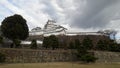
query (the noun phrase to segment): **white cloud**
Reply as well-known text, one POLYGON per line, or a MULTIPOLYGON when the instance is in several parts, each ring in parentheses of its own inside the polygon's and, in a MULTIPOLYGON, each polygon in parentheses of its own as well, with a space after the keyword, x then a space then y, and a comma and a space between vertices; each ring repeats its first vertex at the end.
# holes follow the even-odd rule
MULTIPOLYGON (((31 28, 38 26, 39 26, 43 27, 43 23, 46 22, 49 17, 49 16, 45 14, 42 12, 40 12, 40 11, 37 6, 39 5, 36 1, 36 3, 37 4, 33 5, 35 3, 31 2, 27 4, 23 2, 25 1, 23 1, 17 5, 17 1, 16 4, 12 4, 12 3, 6 0, 1 0, 3 1, 0 1, 1 4, 7 8, 7 10, 13 11, 12 12, 11 16, 13 14, 20 14, 26 19, 29 26, 31 28), (26 4, 27 5, 22 5, 22 4, 26 4), (39 12, 37 11, 39 10, 39 12)), ((40 10, 42 8, 41 6, 40 10)), ((15 1, 17 0, 13 0, 15 1)))
POLYGON ((30 28, 31 30, 31 28, 39 26, 39 27, 43 27, 47 20, 50 19, 54 19, 56 20, 58 24, 62 25, 69 29, 75 29, 76 31, 78 30, 85 31, 83 30, 90 31, 95 31, 95 30, 112 28, 117 30, 120 31, 120 12, 120 0, 0 0, 0 22, 5 18, 3 17, 9 16, 15 14, 20 14, 26 19, 28 24, 30 28))

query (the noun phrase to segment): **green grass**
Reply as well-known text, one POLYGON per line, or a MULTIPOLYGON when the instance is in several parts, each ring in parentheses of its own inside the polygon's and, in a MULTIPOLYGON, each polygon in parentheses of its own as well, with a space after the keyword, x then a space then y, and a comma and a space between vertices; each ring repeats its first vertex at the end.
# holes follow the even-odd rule
POLYGON ((55 62, 51 63, 29 63, 21 64, 23 63, 9 64, 0 64, 0 68, 120 68, 120 64, 118 63, 104 64, 105 63, 97 64, 82 64, 76 63, 62 62, 55 62))

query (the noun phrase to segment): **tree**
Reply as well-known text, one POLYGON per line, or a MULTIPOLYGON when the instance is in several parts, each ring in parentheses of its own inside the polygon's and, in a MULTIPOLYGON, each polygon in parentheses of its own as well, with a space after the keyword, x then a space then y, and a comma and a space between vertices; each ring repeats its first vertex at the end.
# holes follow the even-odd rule
POLYGON ((37 49, 37 44, 36 40, 32 40, 31 45, 31 47, 29 48, 33 49, 37 49))
POLYGON ((110 40, 108 48, 109 51, 118 52, 120 52, 120 44, 118 44, 115 42, 113 41, 115 40, 110 40))
POLYGON ((18 48, 21 47, 21 43, 20 45, 21 41, 17 39, 16 40, 15 38, 14 43, 16 46, 14 47, 18 48))
POLYGON ((81 45, 80 41, 78 40, 80 39, 75 39, 75 42, 74 40, 75 43, 74 42, 75 47, 75 48, 79 48, 81 45))
POLYGON ((97 42, 96 49, 101 50, 108 50, 108 47, 109 43, 105 40, 100 40, 97 42))
POLYGON ((0 36, 0 48, 2 46, 3 42, 3 38, 4 37, 0 36))
POLYGON ((28 27, 26 23, 26 20, 20 15, 16 14, 12 16, 10 16, 6 18, 2 21, 1 30, 3 34, 3 36, 13 41, 14 45, 16 43, 14 43, 16 39, 20 40, 24 40, 28 37, 29 33, 28 31, 29 31, 28 27))
POLYGON ((1 63, 5 62, 6 56, 5 54, 1 53, 0 54, 0 63, 1 63))
POLYGON ((89 37, 85 37, 82 42, 82 44, 88 51, 88 49, 92 49, 93 45, 92 41, 89 37))
POLYGON ((49 37, 44 37, 43 42, 43 47, 48 48, 49 48, 49 43, 50 45, 49 41, 49 37))
POLYGON ((54 51, 54 49, 59 47, 59 43, 58 38, 54 35, 52 35, 48 37, 44 37, 43 43, 43 47, 48 48, 52 48, 54 51))
POLYGON ((4 37, 0 36, 0 44, 4 43, 3 42, 3 38, 4 37))
POLYGON ((59 43, 58 39, 55 35, 51 35, 50 37, 49 35, 50 43, 49 45, 52 47, 53 51, 54 49, 59 47, 59 43))
POLYGON ((88 54, 87 49, 83 46, 79 46, 77 49, 77 55, 78 59, 82 58, 80 57, 86 54, 88 54))
POLYGON ((71 49, 75 49, 74 41, 73 43, 72 40, 69 44, 69 47, 67 48, 71 49))
POLYGON ((77 53, 76 53, 78 60, 82 61, 86 63, 93 62, 95 62, 96 58, 97 57, 93 57, 95 56, 91 54, 90 53, 88 50, 92 49, 93 46, 92 41, 93 40, 91 40, 87 37, 85 38, 84 39, 82 43, 82 46, 77 38, 75 41, 75 45, 77 45, 76 49, 77 47, 77 53))
POLYGON ((95 55, 88 54, 84 54, 86 55, 82 55, 80 59, 82 61, 86 63, 93 62, 94 62, 98 59, 95 57, 93 56, 95 55))

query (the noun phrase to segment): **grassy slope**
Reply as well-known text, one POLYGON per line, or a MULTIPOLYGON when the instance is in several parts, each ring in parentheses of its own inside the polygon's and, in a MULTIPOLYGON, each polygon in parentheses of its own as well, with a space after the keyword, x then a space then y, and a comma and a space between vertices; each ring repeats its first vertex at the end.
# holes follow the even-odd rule
POLYGON ((60 62, 58 63, 31 63, 19 64, 21 63, 17 64, 2 64, 1 63, 0 68, 120 68, 120 64, 116 63, 112 64, 84 64, 74 63, 64 62, 60 62))

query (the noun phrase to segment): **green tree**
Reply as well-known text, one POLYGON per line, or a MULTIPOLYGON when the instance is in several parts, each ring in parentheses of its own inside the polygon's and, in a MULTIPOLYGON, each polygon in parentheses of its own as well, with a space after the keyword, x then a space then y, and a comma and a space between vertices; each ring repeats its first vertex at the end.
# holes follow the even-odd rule
POLYGON ((32 40, 30 47, 32 49, 37 49, 37 44, 36 40, 32 40))
POLYGON ((89 54, 91 53, 87 51, 93 48, 91 47, 93 47, 92 40, 91 40, 87 37, 83 40, 82 45, 80 44, 79 40, 76 39, 75 41, 75 45, 77 45, 77 55, 76 53, 78 60, 82 61, 86 63, 93 62, 95 62, 96 59, 97 58, 93 56, 95 55, 89 54))
POLYGON ((120 44, 114 43, 110 43, 112 44, 109 44, 108 50, 111 51, 116 52, 120 52, 120 44))
POLYGON ((96 49, 101 50, 108 50, 108 47, 109 43, 105 40, 99 40, 96 46, 96 49))
POLYGON ((95 55, 88 54, 84 54, 86 55, 82 55, 80 59, 82 61, 86 63, 93 62, 94 62, 98 59, 95 57, 93 56, 95 55))
POLYGON ((88 54, 87 49, 83 46, 79 46, 77 49, 77 55, 78 59, 82 58, 80 57, 86 54, 88 54))
POLYGON ((71 49, 75 49, 74 41, 73 43, 72 40, 69 44, 69 47, 67 48, 71 49))
POLYGON ((54 51, 55 48, 59 48, 59 42, 58 38, 54 35, 52 35, 48 37, 44 37, 43 43, 43 47, 48 48, 52 48, 54 51))
POLYGON ((19 48, 21 47, 21 43, 20 45, 21 41, 17 39, 16 40, 15 38, 14 43, 16 46, 14 47, 19 48))
POLYGON ((89 37, 85 37, 82 42, 82 44, 87 50, 90 49, 88 50, 92 49, 93 45, 92 41, 89 37))
POLYGON ((78 40, 80 39, 75 39, 74 43, 75 47, 74 45, 75 49, 80 47, 81 45, 80 41, 78 40))
POLYGON ((0 54, 0 63, 6 62, 5 61, 6 57, 5 54, 1 53, 0 54))
POLYGON ((3 42, 3 38, 4 37, 0 36, 0 44, 4 43, 3 42))
POLYGON ((52 47, 53 51, 55 48, 59 48, 59 42, 58 38, 54 35, 53 35, 49 36, 50 41, 49 39, 50 43, 49 45, 52 47))
POLYGON ((26 20, 20 15, 16 14, 12 16, 10 16, 6 18, 2 21, 1 30, 3 34, 3 36, 4 36, 9 39, 13 41, 13 42, 15 46, 15 42, 16 38, 18 40, 24 40, 28 37, 29 33, 28 31, 29 31, 28 27, 26 23, 26 20))
POLYGON ((44 37, 43 42, 43 47, 48 48, 49 48, 49 46, 50 42, 49 37, 44 37))
POLYGON ((68 48, 72 49, 76 49, 81 46, 81 44, 79 40, 80 39, 75 39, 74 41, 70 41, 69 46, 68 48))
POLYGON ((97 59, 94 55, 89 52, 88 51, 84 46, 79 46, 81 47, 77 48, 77 56, 78 60, 85 62, 83 63, 95 62, 97 59))

